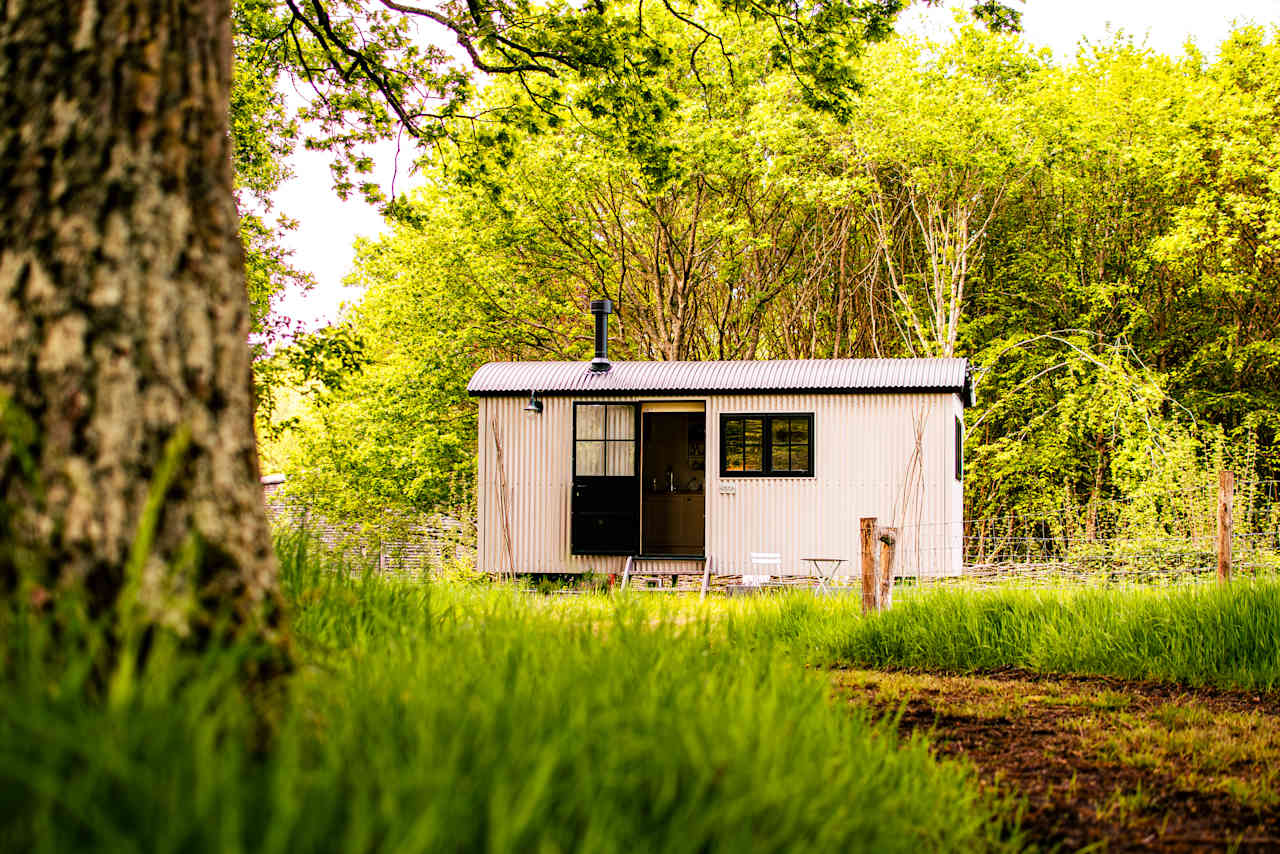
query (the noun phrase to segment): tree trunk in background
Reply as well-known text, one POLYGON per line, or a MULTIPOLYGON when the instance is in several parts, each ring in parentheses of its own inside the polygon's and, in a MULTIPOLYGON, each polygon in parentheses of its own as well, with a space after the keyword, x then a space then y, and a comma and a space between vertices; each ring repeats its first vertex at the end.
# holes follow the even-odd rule
POLYGON ((137 601, 146 618, 188 630, 202 606, 233 605, 242 619, 253 620, 275 596, 275 568, 260 490, 252 418, 248 307, 232 189, 228 121, 231 45, 229 0, 80 0, 68 3, 0 1, 0 388, 8 409, 0 426, 0 583, 10 589, 24 577, 53 588, 83 582, 96 609, 110 607, 123 587, 126 566, 139 566, 137 601), (149 490, 165 485, 158 471, 171 439, 188 435, 190 443, 170 454, 177 466, 151 525, 142 525, 149 490), (154 531, 149 550, 129 559, 140 528, 154 531))

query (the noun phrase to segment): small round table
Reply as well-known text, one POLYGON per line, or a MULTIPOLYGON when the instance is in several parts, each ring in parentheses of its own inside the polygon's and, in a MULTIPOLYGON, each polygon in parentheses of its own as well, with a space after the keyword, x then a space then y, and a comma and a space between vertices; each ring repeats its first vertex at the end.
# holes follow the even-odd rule
POLYGON ((811 563, 814 568, 815 575, 818 579, 818 585, 815 591, 815 595, 819 592, 831 593, 831 585, 838 570, 847 560, 839 557, 803 557, 802 561, 811 563))

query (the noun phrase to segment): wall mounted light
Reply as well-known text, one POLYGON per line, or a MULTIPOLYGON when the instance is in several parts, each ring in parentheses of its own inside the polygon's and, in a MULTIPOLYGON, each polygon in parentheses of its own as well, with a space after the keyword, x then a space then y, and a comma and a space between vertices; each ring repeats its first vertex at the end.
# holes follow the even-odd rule
POLYGON ((529 403, 524 407, 524 411, 532 415, 540 415, 543 410, 543 404, 537 397, 535 391, 531 391, 529 403))

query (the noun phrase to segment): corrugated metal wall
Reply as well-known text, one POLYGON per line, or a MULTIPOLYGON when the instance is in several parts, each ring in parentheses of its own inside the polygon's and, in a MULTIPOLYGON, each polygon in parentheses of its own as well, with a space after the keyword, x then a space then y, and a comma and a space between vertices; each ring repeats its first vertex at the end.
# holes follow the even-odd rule
POLYGON ((823 395, 719 396, 708 399, 708 461, 716 461, 708 475, 708 550, 715 555, 717 572, 734 573, 749 571, 750 551, 781 552, 784 570, 806 571, 805 556, 845 557, 844 574, 860 573, 860 518, 873 515, 881 525, 901 527, 896 573, 908 575, 959 572, 948 560, 947 533, 960 518, 960 508, 954 504, 952 395, 933 394, 891 395, 823 395), (719 478, 719 416, 725 413, 814 412, 815 478, 719 478), (921 431, 918 475, 907 480, 916 452, 917 424, 921 431), (732 487, 733 494, 723 494, 723 487, 732 487))
MULTIPOLYGON (((901 528, 897 575, 959 573, 962 487, 954 477, 954 418, 963 411, 956 395, 923 393, 874 395, 726 395, 705 398, 707 418, 706 547, 718 574, 750 572, 749 552, 781 552, 784 572, 806 573, 802 558, 812 556, 844 557, 846 574, 859 573, 859 518, 869 515, 901 528), (719 421, 721 413, 767 413, 772 412, 814 412, 815 478, 720 478, 719 473, 719 421)), ((479 403, 479 500, 478 567, 484 571, 547 572, 622 572, 625 557, 571 557, 569 541, 572 476, 572 398, 544 398, 542 415, 524 413, 524 398, 480 398, 479 403), (503 450, 507 523, 504 527, 497 446, 503 450), (505 530, 509 532, 512 556, 508 559, 505 530)), ((674 561, 645 564, 649 570, 674 569, 700 573, 701 564, 674 561)), ((591 397, 585 400, 635 402, 644 398, 591 397)))
MULTIPOLYGON (((627 558, 616 556, 574 556, 570 554, 570 506, 572 486, 572 398, 543 398, 543 411, 539 416, 525 412, 526 398, 479 398, 479 435, 478 568, 484 571, 514 571, 518 573, 622 573, 627 558), (509 563, 503 521, 501 498, 503 491, 497 458, 497 444, 501 443, 506 480, 507 515, 513 558, 509 563)), ((645 561, 646 571, 702 572, 702 563, 686 561, 645 561)), ((591 402, 636 402, 636 398, 592 397, 591 402)))

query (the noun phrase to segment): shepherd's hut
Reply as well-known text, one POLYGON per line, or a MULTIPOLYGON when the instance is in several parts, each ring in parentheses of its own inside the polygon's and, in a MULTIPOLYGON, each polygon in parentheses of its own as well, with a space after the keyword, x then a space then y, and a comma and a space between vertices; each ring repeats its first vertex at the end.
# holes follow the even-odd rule
POLYGON ((478 567, 485 571, 517 574, 642 572, 647 574, 804 575, 837 567, 839 576, 859 572, 860 518, 875 517, 881 526, 898 528, 895 576, 959 575, 962 557, 963 409, 973 403, 972 376, 964 359, 836 359, 771 361, 609 362, 607 332, 608 300, 594 301, 596 357, 590 362, 487 363, 474 374, 467 389, 478 401, 478 567), (777 555, 772 565, 759 566, 760 555, 777 555))

